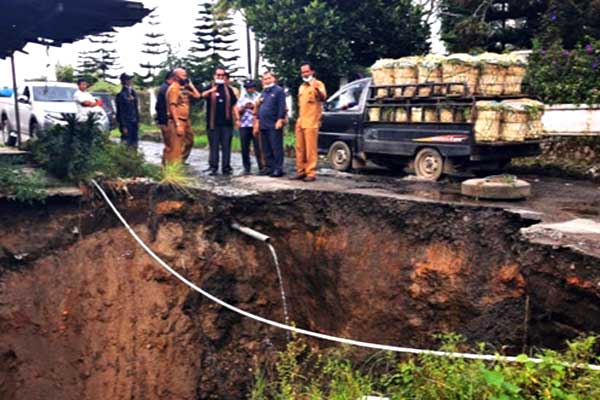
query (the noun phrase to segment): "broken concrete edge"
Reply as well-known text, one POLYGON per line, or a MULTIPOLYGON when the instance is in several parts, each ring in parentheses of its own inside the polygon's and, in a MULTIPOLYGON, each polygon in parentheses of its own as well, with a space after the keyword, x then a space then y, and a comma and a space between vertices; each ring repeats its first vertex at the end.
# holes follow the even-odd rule
POLYGON ((545 245, 566 248, 581 254, 594 256, 600 258, 600 222, 587 219, 576 219, 559 223, 540 223, 521 229, 519 234, 530 242, 545 245))

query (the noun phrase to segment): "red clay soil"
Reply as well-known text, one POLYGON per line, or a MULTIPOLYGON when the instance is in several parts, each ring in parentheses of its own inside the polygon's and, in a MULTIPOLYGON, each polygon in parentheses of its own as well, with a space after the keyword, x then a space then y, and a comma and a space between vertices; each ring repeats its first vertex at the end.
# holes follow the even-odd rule
MULTIPOLYGON (((173 193, 153 193, 150 202, 148 188, 133 188, 133 199, 116 199, 135 229, 167 262, 209 292, 243 309, 281 322, 283 318, 275 269, 265 246, 228 228, 234 219, 271 235, 280 256, 291 315, 297 326, 344 337, 389 344, 424 347, 436 345, 432 333, 459 332, 472 342, 487 341, 513 354, 528 346, 561 346, 564 340, 583 332, 600 332, 598 260, 584 255, 525 242, 518 235, 519 228, 530 223, 500 210, 401 201, 328 193, 283 192, 251 197, 222 197, 196 191, 192 200, 173 193)), ((247 396, 257 367, 273 360, 285 342, 285 333, 244 319, 204 299, 169 276, 149 258, 99 201, 80 204, 56 201, 41 209, 0 202, 0 399, 239 399, 247 396)), ((332 345, 314 341, 313 346, 332 345)))

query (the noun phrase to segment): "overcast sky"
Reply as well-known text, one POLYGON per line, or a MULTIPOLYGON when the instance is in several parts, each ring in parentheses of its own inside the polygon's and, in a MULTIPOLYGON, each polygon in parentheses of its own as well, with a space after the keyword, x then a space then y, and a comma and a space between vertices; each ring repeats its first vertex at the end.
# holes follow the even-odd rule
MULTIPOLYGON (((195 21, 199 8, 199 0, 140 0, 149 8, 155 8, 159 16, 158 20, 161 24, 158 29, 165 34, 165 40, 170 43, 174 51, 182 55, 186 53, 192 43, 195 21)), ((54 70, 57 63, 76 66, 79 51, 90 49, 90 44, 86 39, 73 44, 65 45, 59 48, 51 47, 47 50, 44 46, 30 44, 25 47, 25 51, 30 54, 16 53, 15 58, 17 69, 17 80, 20 82, 26 79, 32 79, 44 76, 54 80, 54 70)), ((141 53, 142 48, 141 44, 145 39, 144 34, 151 31, 146 21, 134 26, 118 30, 116 45, 120 62, 123 67, 122 72, 142 72, 138 64, 145 59, 145 55, 141 53)), ((240 73, 247 74, 246 36, 244 24, 241 15, 237 14, 234 18, 236 33, 238 53, 241 57, 239 61, 240 73)), ((0 86, 11 85, 10 64, 9 60, 0 60, 0 86)), ((439 41, 434 41, 434 50, 440 51, 439 41)))

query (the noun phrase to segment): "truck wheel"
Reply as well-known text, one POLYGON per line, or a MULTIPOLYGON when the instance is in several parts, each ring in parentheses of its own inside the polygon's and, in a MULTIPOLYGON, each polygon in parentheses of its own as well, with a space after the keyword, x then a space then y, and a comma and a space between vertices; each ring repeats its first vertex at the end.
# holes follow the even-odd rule
POLYGON ((2 138, 1 139, 3 144, 7 146, 13 147, 17 147, 17 142, 16 137, 12 136, 11 135, 12 128, 11 127, 10 123, 6 117, 3 117, 2 121, 0 123, 0 129, 2 138))
POLYGON ((39 126, 36 121, 32 121, 30 124, 29 135, 30 139, 37 138, 39 135, 39 126))
POLYGON ((348 144, 342 141, 335 141, 331 146, 329 150, 328 157, 329 162, 332 168, 339 171, 347 171, 350 169, 352 162, 352 152, 348 144))
POLYGON ((9 140, 10 128, 7 119, 3 116, 0 122, 0 129, 2 144, 7 145, 9 140))
POLYGON ((444 166, 444 160, 440 153, 435 148, 423 148, 416 154, 414 165, 416 175, 423 179, 431 181, 436 181, 441 177, 444 166))

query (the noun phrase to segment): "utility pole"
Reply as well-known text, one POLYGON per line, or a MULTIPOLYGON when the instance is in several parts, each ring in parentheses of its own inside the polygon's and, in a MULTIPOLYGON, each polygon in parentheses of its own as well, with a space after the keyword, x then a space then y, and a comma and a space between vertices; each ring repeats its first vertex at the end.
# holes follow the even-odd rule
POLYGON ((248 77, 252 77, 252 58, 251 45, 250 28, 247 22, 246 23, 246 29, 247 49, 247 61, 248 73, 248 77))
POLYGON ((19 110, 18 99, 17 87, 16 78, 16 72, 15 68, 14 53, 10 55, 11 63, 12 74, 13 86, 13 90, 14 102, 15 114, 17 134, 18 145, 21 146, 21 127, 19 110))

